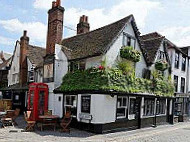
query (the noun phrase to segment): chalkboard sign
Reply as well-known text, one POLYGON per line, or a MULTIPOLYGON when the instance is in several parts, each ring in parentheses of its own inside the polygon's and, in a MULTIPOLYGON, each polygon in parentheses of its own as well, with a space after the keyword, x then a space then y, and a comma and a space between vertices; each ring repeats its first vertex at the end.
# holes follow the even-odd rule
POLYGON ((88 113, 90 113, 90 108, 91 100, 91 96, 82 96, 81 99, 81 112, 88 113))

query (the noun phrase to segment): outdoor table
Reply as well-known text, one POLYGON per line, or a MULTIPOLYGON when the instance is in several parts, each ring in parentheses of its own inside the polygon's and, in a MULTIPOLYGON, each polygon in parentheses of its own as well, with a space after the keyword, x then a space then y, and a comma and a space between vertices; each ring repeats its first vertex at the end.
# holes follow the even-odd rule
POLYGON ((60 117, 56 115, 41 115, 40 117, 39 115, 39 119, 41 120, 41 132, 43 130, 43 126, 48 126, 46 125, 50 126, 54 126, 54 132, 56 127, 57 121, 57 119, 60 117))

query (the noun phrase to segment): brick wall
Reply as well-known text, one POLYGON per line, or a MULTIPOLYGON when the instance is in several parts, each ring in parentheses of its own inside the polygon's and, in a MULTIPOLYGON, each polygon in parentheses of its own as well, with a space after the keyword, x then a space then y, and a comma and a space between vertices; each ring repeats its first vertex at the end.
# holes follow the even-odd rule
POLYGON ((57 0, 57 2, 53 2, 52 5, 52 10, 51 8, 48 12, 48 28, 47 41, 46 50, 46 54, 54 54, 55 50, 55 45, 56 43, 60 43, 62 39, 63 29, 63 20, 64 8, 60 6, 60 1, 57 0))

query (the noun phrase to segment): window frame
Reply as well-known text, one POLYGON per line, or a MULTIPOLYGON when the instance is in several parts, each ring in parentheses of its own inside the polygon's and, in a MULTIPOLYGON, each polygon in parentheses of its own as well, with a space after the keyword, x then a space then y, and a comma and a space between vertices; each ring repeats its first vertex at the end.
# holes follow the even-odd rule
POLYGON ((185 87, 186 79, 183 77, 181 77, 181 87, 180 91, 181 93, 185 93, 185 87), (182 81, 183 79, 183 83, 182 81), (182 87, 182 85, 183 85, 183 86, 182 87))
POLYGON ((127 116, 128 104, 129 100, 127 96, 118 96, 117 99, 116 113, 116 117, 118 119, 127 118, 127 116), (123 116, 119 116, 117 115, 118 113, 118 109, 125 109, 124 113, 125 111, 125 115, 123 116), (119 106, 118 101, 120 97, 122 103, 121 103, 119 106), (124 97, 126 100, 126 105, 123 105, 124 103, 123 99, 124 101, 124 97))
POLYGON ((165 52, 161 50, 159 50, 159 59, 162 60, 163 59, 164 61, 165 57, 165 52))
POLYGON ((179 69, 179 55, 180 55, 178 51, 176 51, 175 54, 175 58, 174 67, 177 69, 179 69))
POLYGON ((156 115, 166 115, 166 99, 157 99, 156 104, 156 115), (159 101, 159 105, 158 103, 159 101))
POLYGON ((136 42, 136 38, 129 34, 124 32, 123 35, 123 46, 130 46, 134 48, 135 50, 136 42), (128 39, 130 39, 130 45, 128 45, 128 39), (134 41, 134 45, 132 45, 132 39, 134 41))
MULTIPOLYGON (((78 99, 77 95, 65 95, 64 98, 64 110, 66 114, 66 109, 67 111, 66 107, 72 107, 70 108, 74 110, 75 108, 76 110, 76 114, 73 115, 73 114, 70 115, 75 118, 77 117, 77 99, 78 101, 77 97, 78 99), (71 98, 72 97, 75 97, 74 101, 75 99, 76 101, 75 105, 73 100, 72 104, 67 104, 67 97, 70 97, 70 100, 71 98)), ((71 100, 70 101, 69 103, 71 103, 71 100)), ((70 111, 72 112, 72 110, 70 111)))
POLYGON ((143 117, 151 117, 155 115, 155 105, 156 101, 155 103, 155 98, 144 98, 143 114, 143 117), (147 111, 148 107, 150 109, 150 113, 147 113, 148 109, 147 111), (152 106, 150 108, 147 106, 152 106))
POLYGON ((182 57, 182 65, 181 70, 184 71, 186 70, 186 58, 183 54, 182 57))
POLYGON ((175 92, 179 92, 178 91, 179 78, 177 75, 174 75, 174 82, 175 92), (177 81, 175 79, 176 77, 177 81))

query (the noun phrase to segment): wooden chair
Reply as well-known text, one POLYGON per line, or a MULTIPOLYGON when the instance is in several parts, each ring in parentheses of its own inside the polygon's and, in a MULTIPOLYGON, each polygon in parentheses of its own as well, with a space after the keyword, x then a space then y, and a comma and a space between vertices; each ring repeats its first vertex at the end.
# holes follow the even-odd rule
POLYGON ((44 115, 52 115, 52 110, 45 110, 44 113, 44 115))
POLYGON ((71 113, 72 112, 66 112, 65 116, 64 117, 61 121, 60 126, 62 127, 61 132, 70 132, 70 127, 69 126, 72 120, 71 113))
POLYGON ((32 112, 31 111, 27 111, 27 112, 28 113, 24 112, 24 116, 26 123, 27 121, 27 127, 26 125, 25 131, 33 131, 36 129, 34 129, 36 122, 37 121, 33 121, 31 118, 31 114, 32 112))

